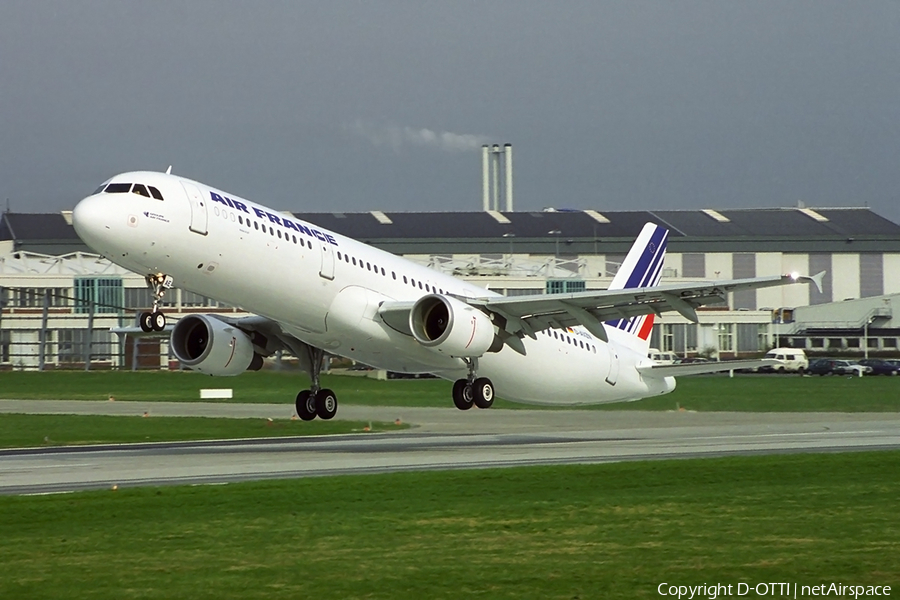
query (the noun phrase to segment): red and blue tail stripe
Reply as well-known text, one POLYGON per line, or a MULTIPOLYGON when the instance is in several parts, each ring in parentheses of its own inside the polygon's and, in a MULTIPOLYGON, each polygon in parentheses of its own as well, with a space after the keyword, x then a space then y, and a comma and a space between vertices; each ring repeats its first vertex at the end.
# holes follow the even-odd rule
MULTIPOLYGON (((668 230, 652 223, 646 223, 610 285, 609 290, 651 287, 658 285, 660 280, 666 251, 668 230)), ((617 328, 630 333, 645 341, 649 338, 655 316, 651 314, 632 318, 607 321, 606 325, 617 328)))

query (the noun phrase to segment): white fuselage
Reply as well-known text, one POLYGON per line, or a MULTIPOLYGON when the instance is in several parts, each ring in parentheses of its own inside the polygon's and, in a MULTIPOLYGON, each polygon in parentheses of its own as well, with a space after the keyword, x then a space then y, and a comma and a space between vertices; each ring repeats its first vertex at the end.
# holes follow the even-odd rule
MULTIPOLYGON (((130 193, 101 193, 87 197, 78 204, 73 215, 77 232, 88 245, 117 264, 141 274, 165 273, 173 277, 176 286, 239 307, 277 322, 285 332, 312 346, 383 369, 401 372, 430 372, 451 381, 466 376, 464 360, 443 355, 384 324, 376 312, 384 301, 413 301, 431 293, 471 297, 489 297, 492 292, 255 203, 181 177, 153 172, 135 172, 116 176, 111 180, 156 186, 165 200, 130 193)), ((491 379, 499 396, 517 402, 569 405, 634 400, 674 390, 674 379, 642 378, 635 367, 650 360, 632 335, 608 326, 608 345, 581 328, 540 332, 535 339, 524 337, 525 356, 505 346, 501 351, 479 357, 478 373, 491 379)))

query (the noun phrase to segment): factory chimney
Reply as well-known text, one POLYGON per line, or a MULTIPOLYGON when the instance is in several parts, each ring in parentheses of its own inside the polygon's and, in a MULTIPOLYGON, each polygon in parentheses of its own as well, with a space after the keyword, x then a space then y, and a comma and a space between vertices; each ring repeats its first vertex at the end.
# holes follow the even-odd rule
POLYGON ((482 189, 483 211, 500 211, 501 181, 502 181, 502 191, 505 198, 505 211, 510 213, 514 211, 513 193, 512 144, 506 143, 502 147, 495 143, 493 146, 483 145, 482 150, 482 175, 483 185, 482 189), (504 175, 502 180, 500 173, 501 167, 500 154, 504 157, 503 165, 504 175))

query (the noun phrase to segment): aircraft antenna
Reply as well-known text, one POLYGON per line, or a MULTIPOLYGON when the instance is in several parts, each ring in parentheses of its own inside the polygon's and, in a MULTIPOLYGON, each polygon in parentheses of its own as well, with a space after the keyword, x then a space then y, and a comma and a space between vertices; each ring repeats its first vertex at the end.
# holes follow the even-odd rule
POLYGON ((167 174, 171 174, 172 166, 173 165, 169 165, 169 166, 165 172, 167 174))

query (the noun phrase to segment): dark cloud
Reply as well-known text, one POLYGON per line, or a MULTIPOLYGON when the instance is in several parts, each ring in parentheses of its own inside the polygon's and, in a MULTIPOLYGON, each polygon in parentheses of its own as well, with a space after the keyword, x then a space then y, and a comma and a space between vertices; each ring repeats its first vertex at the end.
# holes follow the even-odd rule
POLYGON ((867 205, 900 222, 900 64, 900 3, 690 1, 678 2, 360 2, 99 2, 47 2, 0 3, 0 198, 10 197, 15 210, 65 209, 116 171, 175 167, 175 171, 280 208, 302 210, 463 210, 480 208, 480 143, 485 139, 515 145, 517 207, 528 210, 547 206, 654 209, 794 205, 867 205))

